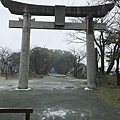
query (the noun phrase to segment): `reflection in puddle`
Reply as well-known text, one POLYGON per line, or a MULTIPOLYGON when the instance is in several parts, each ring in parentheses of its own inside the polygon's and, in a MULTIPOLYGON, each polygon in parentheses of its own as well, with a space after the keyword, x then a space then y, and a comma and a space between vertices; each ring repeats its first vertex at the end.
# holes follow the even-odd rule
POLYGON ((0 86, 0 89, 5 88, 5 86, 0 86))
POLYGON ((46 108, 46 110, 43 110, 42 113, 40 113, 36 111, 36 113, 39 119, 40 117, 40 120, 69 120, 71 118, 74 120, 74 119, 87 120, 91 119, 92 118, 92 114, 90 110, 84 109, 80 110, 82 109, 71 110, 73 109, 64 109, 60 107, 56 106, 58 107, 46 108))
POLYGON ((42 120, 47 120, 52 119, 53 120, 59 118, 61 118, 61 120, 67 118, 65 117, 71 114, 75 114, 77 112, 69 110, 60 108, 61 109, 57 110, 54 108, 48 108, 47 110, 43 111, 43 115, 42 120))

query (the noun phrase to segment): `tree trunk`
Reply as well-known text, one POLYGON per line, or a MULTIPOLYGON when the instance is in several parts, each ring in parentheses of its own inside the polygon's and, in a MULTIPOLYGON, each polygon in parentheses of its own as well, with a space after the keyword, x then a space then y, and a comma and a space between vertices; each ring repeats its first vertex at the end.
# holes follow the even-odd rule
POLYGON ((106 74, 109 74, 110 73, 112 68, 113 68, 115 60, 116 60, 117 56, 119 57, 119 46, 116 44, 114 47, 114 52, 112 56, 113 56, 109 66, 107 70, 106 74))
POLYGON ((36 58, 35 60, 35 69, 37 75, 38 73, 37 62, 36 58))
POLYGON ((109 74, 110 73, 112 68, 113 68, 114 64, 115 59, 114 61, 113 59, 109 66, 106 72, 106 74, 109 74))
POLYGON ((96 47, 95 49, 95 53, 96 65, 96 73, 98 73, 98 51, 96 47))
POLYGON ((120 59, 119 55, 117 59, 116 72, 117 84, 119 87, 120 85, 120 79, 119 66, 119 60, 120 62, 119 58, 120 59))
POLYGON ((77 70, 76 66, 76 62, 77 60, 75 55, 74 62, 74 77, 77 77, 77 71, 76 68, 77 70))
POLYGON ((104 73, 104 48, 102 48, 101 55, 101 73, 104 73))
POLYGON ((5 68, 5 64, 3 63, 2 62, 1 69, 1 73, 3 76, 5 68))

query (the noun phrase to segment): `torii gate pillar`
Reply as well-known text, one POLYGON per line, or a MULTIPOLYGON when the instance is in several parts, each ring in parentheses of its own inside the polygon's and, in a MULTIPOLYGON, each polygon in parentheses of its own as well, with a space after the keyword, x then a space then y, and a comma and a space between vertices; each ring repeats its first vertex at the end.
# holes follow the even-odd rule
POLYGON ((90 15, 86 17, 87 25, 86 36, 87 42, 86 40, 87 44, 86 42, 87 52, 87 83, 89 88, 91 88, 95 89, 97 87, 96 84, 96 66, 95 62, 96 64, 95 57, 94 43, 94 39, 93 24, 93 17, 90 15))
POLYGON ((18 89, 28 89, 28 81, 29 67, 29 57, 30 43, 30 25, 31 21, 30 14, 28 13, 24 13, 23 18, 23 23, 22 38, 21 52, 20 63, 19 78, 18 89))

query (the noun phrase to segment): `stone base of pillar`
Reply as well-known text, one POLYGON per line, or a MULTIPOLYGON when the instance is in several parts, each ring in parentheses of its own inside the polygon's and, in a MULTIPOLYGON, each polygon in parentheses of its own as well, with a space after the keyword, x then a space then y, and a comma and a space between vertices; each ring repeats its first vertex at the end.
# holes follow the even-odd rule
POLYGON ((32 88, 23 89, 15 88, 15 90, 20 91, 30 91, 31 89, 32 88))
POLYGON ((88 81, 88 88, 91 89, 96 89, 97 87, 96 83, 89 83, 88 81))

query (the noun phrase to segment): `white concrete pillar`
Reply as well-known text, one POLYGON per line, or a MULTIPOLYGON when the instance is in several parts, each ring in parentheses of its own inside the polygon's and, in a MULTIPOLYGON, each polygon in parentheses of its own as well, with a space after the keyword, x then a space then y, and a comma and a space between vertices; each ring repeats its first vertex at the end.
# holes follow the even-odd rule
POLYGON ((22 36, 22 40, 21 53, 20 62, 19 77, 18 89, 28 89, 28 81, 29 67, 29 58, 30 44, 30 14, 28 13, 24 13, 23 18, 23 25, 22 36))
POLYGON ((87 43, 87 75, 88 87, 92 89, 95 89, 96 87, 96 67, 95 54, 94 43, 94 39, 93 26, 94 28, 93 23, 93 17, 91 16, 87 16, 87 29, 86 33, 87 43))

